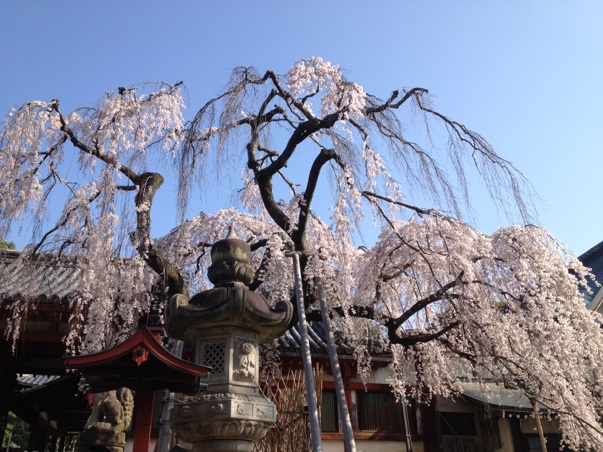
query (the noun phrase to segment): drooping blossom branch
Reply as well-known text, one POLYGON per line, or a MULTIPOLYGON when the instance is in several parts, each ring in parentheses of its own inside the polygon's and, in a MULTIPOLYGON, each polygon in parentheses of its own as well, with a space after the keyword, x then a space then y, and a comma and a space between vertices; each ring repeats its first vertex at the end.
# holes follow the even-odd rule
MULTIPOLYGON (((125 336, 168 295, 206 290, 210 247, 234 223, 239 237, 250 242, 256 275, 250 287, 265 294, 270 304, 290 297, 293 283, 288 250, 300 252, 308 318, 320 320, 315 294, 322 292, 335 325, 354 348, 361 376, 370 368, 371 347, 377 344, 392 355, 392 389, 403 399, 411 387, 418 399, 455 394, 463 377, 515 387, 559 416, 565 443, 571 448, 603 449, 603 437, 599 414, 603 396, 603 375, 596 368, 603 358, 603 339, 598 316, 585 310, 581 290, 587 290, 589 273, 561 244, 531 222, 529 182, 484 137, 434 108, 426 88, 394 89, 381 99, 348 79, 337 66, 315 57, 297 62, 286 74, 236 67, 226 88, 206 103, 188 123, 183 120, 182 84, 140 85, 107 93, 94 107, 63 114, 57 101, 29 103, 9 113, 0 131, 0 237, 8 237, 13 226, 32 221, 38 234, 31 254, 51 253, 60 263, 72 258, 82 268, 81 292, 74 301, 74 328, 66 338, 67 346, 93 352, 125 336), (179 185, 175 207, 184 221, 191 193, 215 172, 231 172, 242 178, 238 193, 242 207, 188 218, 162 238, 152 238, 152 205, 171 166, 179 185), (524 225, 504 227, 487 236, 466 221, 471 217, 470 183, 474 175, 480 177, 496 205, 524 225), (47 207, 64 195, 62 215, 46 224, 47 207), (361 242, 367 227, 381 232, 374 244, 361 242)), ((25 311, 14 308, 17 318, 25 311)))

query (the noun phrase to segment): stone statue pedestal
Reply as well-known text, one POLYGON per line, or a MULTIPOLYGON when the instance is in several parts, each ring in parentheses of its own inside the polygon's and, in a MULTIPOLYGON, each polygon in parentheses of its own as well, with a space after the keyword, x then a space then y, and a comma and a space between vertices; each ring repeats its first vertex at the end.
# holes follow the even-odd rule
POLYGON ((126 444, 126 434, 123 432, 115 432, 110 425, 106 428, 102 428, 95 426, 90 428, 88 434, 94 436, 94 439, 92 443, 88 445, 86 450, 100 452, 100 451, 107 452, 123 452, 126 444))

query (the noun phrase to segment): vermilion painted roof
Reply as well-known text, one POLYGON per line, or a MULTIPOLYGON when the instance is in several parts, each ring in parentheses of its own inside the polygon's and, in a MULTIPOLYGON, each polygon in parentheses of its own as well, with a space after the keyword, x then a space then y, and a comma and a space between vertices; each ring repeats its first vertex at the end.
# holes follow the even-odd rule
POLYGON ((111 348, 93 354, 63 357, 67 368, 78 369, 82 372, 88 381, 93 391, 106 391, 116 389, 124 386, 134 390, 152 390, 169 389, 175 392, 197 392, 200 388, 200 378, 212 369, 180 359, 168 351, 153 335, 146 326, 128 339, 111 348))

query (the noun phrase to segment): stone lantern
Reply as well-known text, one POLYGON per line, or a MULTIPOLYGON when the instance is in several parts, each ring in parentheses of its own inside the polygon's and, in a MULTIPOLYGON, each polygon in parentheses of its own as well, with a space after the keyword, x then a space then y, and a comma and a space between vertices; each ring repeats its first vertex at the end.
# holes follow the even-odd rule
POLYGON ((195 451, 252 451, 255 442, 262 438, 276 421, 276 405, 259 393, 259 345, 273 340, 285 332, 292 318, 293 308, 290 302, 280 301, 272 309, 263 296, 250 290, 247 286, 253 279, 254 272, 250 264, 251 252, 249 244, 237 238, 231 225, 228 237, 213 244, 211 251, 212 264, 208 270, 208 278, 215 286, 188 299, 182 295, 174 295, 169 302, 167 320, 167 332, 170 337, 195 344, 195 363, 210 366, 212 370, 206 380, 207 392, 186 398, 175 405, 172 417, 172 429, 185 441, 193 443, 195 451))

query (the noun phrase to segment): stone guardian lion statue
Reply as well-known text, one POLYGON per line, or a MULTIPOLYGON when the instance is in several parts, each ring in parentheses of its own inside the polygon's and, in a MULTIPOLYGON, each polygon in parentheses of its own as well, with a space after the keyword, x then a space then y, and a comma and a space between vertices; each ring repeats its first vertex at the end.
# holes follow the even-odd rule
POLYGON ((77 452, 101 451, 112 452, 123 452, 126 441, 125 431, 129 426, 133 415, 134 401, 132 391, 126 387, 111 391, 96 393, 93 396, 92 412, 78 441, 77 452))

